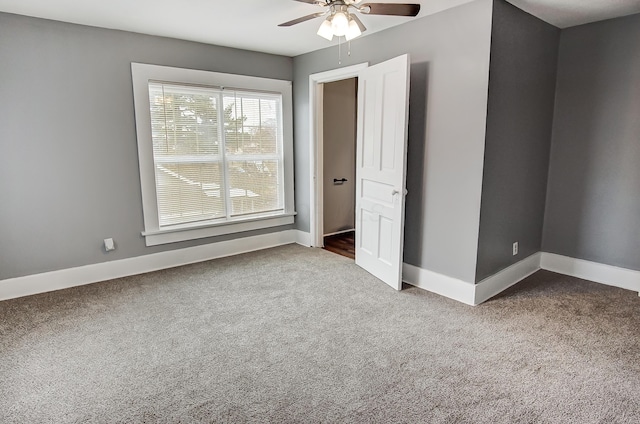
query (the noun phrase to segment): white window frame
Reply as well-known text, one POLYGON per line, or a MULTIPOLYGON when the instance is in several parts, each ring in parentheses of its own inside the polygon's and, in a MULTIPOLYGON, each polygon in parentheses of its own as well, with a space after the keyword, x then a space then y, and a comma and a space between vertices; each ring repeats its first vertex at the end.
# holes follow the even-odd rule
POLYGON ((147 246, 156 245, 222 235, 286 225, 294 223, 293 155, 292 102, 292 83, 289 81, 188 69, 137 63, 131 63, 138 151, 144 222, 143 234, 147 246), (159 222, 151 125, 148 81, 165 81, 180 84, 190 84, 207 86, 226 87, 242 90, 280 93, 282 97, 283 165, 284 173, 284 212, 270 213, 263 216, 238 217, 221 222, 219 220, 180 224, 160 227, 159 222))

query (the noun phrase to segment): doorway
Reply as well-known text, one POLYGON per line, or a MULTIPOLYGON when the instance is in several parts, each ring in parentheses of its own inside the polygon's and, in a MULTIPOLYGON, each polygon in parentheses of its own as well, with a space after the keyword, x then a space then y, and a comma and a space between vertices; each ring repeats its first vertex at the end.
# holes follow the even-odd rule
MULTIPOLYGON (((324 84, 356 78, 362 70, 368 68, 368 63, 363 63, 310 75, 309 85, 310 123, 310 149, 309 153, 310 173, 310 231, 312 247, 324 247, 324 235, 329 233, 324 231, 324 185, 328 178, 331 186, 333 183, 333 176, 324 176, 324 167, 324 84)), ((355 177, 353 183, 355 186, 355 177)))
POLYGON ((357 89, 358 85, 357 76, 346 79, 322 84, 323 94, 323 234, 324 249, 355 260, 355 224, 356 192, 355 188, 356 168, 357 89))
POLYGON ((358 77, 357 105, 356 156, 355 264, 363 268, 396 290, 400 290, 402 285, 402 266, 406 172, 406 157, 408 118, 409 55, 405 54, 371 66, 367 63, 315 74, 309 75, 310 167, 310 233, 312 247, 324 247, 324 141, 323 84, 358 77))

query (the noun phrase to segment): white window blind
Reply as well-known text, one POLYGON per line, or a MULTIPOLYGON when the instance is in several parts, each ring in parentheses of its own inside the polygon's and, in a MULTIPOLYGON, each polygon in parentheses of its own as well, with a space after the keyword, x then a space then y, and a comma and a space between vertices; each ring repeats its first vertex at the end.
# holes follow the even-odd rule
POLYGON ((150 81, 148 86, 159 227, 213 220, 223 221, 238 217, 266 216, 284 212, 282 100, 280 94, 231 90, 174 83, 150 81))

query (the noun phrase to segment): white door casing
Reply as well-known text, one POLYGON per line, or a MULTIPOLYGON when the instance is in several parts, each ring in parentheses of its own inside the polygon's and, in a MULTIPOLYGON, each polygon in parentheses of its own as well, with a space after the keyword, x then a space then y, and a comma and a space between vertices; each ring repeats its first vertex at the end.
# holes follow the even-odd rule
POLYGON ((310 75, 309 85, 310 123, 310 168, 310 238, 312 247, 323 247, 323 183, 323 84, 355 77, 358 77, 360 70, 367 68, 367 62, 310 75))
POLYGON ((401 276, 403 257, 404 215, 405 195, 409 81, 409 55, 403 55, 360 71, 358 85, 358 111, 356 169, 356 264, 360 266, 395 289, 400 290, 402 283, 401 276))

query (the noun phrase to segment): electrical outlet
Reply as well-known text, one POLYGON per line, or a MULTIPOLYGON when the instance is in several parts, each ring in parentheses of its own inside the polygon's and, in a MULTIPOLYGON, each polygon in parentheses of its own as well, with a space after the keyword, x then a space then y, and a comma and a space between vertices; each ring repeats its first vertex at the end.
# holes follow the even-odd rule
POLYGON ((112 238, 107 238, 109 239, 104 239, 104 247, 106 252, 108 252, 114 250, 115 250, 115 246, 114 242, 112 238))
POLYGON ((514 242, 512 247, 512 251, 513 255, 514 256, 518 254, 518 242, 514 242))

